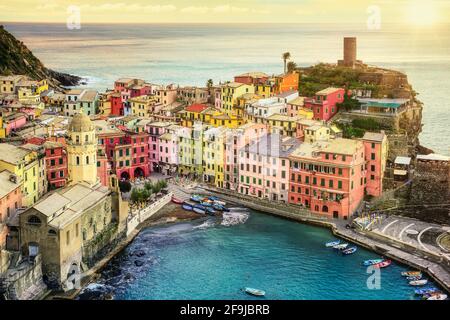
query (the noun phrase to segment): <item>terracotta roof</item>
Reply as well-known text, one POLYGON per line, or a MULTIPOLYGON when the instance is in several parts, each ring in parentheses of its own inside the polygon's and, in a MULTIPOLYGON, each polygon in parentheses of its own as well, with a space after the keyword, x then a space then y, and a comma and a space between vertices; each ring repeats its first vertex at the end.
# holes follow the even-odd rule
POLYGON ((189 112, 194 112, 199 113, 203 111, 209 107, 203 104, 193 104, 189 106, 185 109, 185 110, 189 112))

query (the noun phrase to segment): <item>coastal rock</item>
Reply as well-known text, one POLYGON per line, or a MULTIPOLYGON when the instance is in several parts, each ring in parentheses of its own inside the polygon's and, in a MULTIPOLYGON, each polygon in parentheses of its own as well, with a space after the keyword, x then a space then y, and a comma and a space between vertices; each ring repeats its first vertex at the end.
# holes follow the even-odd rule
POLYGON ((143 265, 144 265, 144 261, 140 260, 135 260, 134 263, 137 267, 139 267, 143 265))
POLYGON ((51 88, 60 88, 63 86, 74 86, 79 84, 82 79, 81 77, 59 72, 46 68, 40 60, 20 41, 16 39, 13 35, 6 31, 3 26, 0 25, 0 75, 25 75, 34 80, 38 80, 47 79, 51 88))

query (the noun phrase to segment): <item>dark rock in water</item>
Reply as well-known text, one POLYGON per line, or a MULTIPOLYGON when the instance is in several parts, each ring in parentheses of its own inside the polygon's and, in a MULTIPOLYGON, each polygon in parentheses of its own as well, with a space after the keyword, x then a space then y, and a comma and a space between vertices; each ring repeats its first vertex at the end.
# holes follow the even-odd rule
POLYGON ((135 259, 134 264, 139 267, 145 264, 144 263, 142 260, 136 260, 135 259))
POLYGON ((124 277, 124 280, 130 280, 134 279, 134 277, 131 273, 127 273, 124 277))
POLYGON ((145 251, 143 250, 139 250, 134 253, 137 257, 142 257, 146 255, 145 251))

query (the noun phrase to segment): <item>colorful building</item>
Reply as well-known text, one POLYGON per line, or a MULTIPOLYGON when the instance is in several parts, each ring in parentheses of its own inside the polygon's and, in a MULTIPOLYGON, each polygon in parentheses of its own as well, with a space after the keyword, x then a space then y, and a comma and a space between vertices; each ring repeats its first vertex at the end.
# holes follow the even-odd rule
POLYGON ((12 75, 10 76, 0 76, 0 94, 12 94, 17 93, 16 87, 19 82, 26 77, 19 75, 12 75))
POLYGON ((159 112, 162 106, 162 104, 158 102, 156 98, 152 96, 143 95, 128 99, 128 102, 131 108, 131 114, 141 117, 151 117, 155 113, 159 112))
POLYGON ((288 157, 296 148, 300 143, 297 139, 289 137, 284 137, 277 134, 268 134, 249 144, 240 150, 239 155, 239 193, 273 201, 288 202, 289 176, 289 161, 288 157))
POLYGON ((224 178, 224 153, 225 141, 227 129, 224 127, 213 127, 205 131, 203 137, 204 141, 203 156, 203 181, 214 185, 219 188, 223 188, 224 178))
POLYGON ((6 244, 6 238, 8 233, 8 229, 6 223, 7 219, 11 217, 22 204, 21 182, 17 176, 7 170, 0 171, 0 251, 5 248, 6 244))
POLYGON ((383 181, 388 153, 388 142, 386 134, 383 132, 378 133, 372 132, 366 132, 362 139, 365 149, 366 171, 366 194, 377 197, 381 195, 383 190, 383 181))
POLYGON ((339 138, 326 141, 318 141, 311 143, 304 142, 289 156, 290 162, 290 178, 289 203, 300 205, 310 209, 313 213, 330 217, 348 219, 360 205, 364 195, 366 170, 365 169, 365 158, 364 145, 361 141, 339 138))
POLYGON ((82 108, 85 114, 89 116, 95 115, 97 113, 99 96, 98 92, 94 90, 86 90, 74 89, 66 92, 66 100, 64 104, 63 111, 65 116, 73 116, 78 113, 79 113, 82 108))
POLYGON ((341 88, 336 88, 330 87, 316 93, 314 98, 305 98, 304 102, 304 106, 309 109, 313 111, 315 120, 322 120, 327 121, 331 119, 338 111, 338 106, 335 105, 338 103, 342 103, 344 99, 345 89, 341 88))
POLYGON ((68 166, 67 155, 65 147, 62 143, 50 141, 48 141, 43 144, 45 151, 45 162, 47 177, 48 185, 48 189, 51 190, 66 186, 68 176, 68 166))
POLYGON ((266 74, 262 72, 250 72, 242 74, 241 74, 234 77, 234 82, 241 83, 249 85, 254 85, 263 84, 268 80, 269 76, 266 74))
POLYGON ((238 102, 237 99, 241 96, 247 93, 255 93, 255 89, 254 86, 236 82, 225 83, 221 88, 221 111, 229 115, 237 115, 239 110, 236 110, 236 106, 238 106, 238 102))
POLYGON ((22 204, 25 206, 30 206, 38 200, 39 170, 39 161, 37 153, 34 151, 25 149, 20 147, 5 143, 0 143, 0 170, 7 170, 18 177, 18 181, 21 181, 21 190, 23 197, 22 204))

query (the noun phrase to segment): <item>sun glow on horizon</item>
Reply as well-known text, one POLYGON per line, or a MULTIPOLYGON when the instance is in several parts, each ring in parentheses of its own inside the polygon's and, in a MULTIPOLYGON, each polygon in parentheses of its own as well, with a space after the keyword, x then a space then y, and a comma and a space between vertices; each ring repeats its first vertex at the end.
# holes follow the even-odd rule
POLYGON ((409 4, 406 11, 406 15, 407 21, 411 24, 424 27, 427 26, 431 26, 438 22, 438 18, 437 11, 435 5, 432 1, 428 1, 416 0, 409 4))

